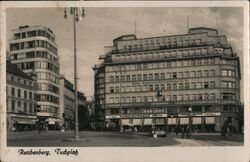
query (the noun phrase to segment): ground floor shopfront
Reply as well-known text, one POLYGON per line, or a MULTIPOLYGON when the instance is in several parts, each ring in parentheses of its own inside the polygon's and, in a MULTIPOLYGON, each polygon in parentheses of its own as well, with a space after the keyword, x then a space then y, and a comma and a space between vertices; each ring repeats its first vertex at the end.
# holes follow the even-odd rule
POLYGON ((12 113, 8 113, 7 116, 7 130, 10 131, 28 131, 36 129, 36 125, 37 117, 36 115, 18 114, 12 113))
POLYGON ((228 113, 214 112, 210 112, 208 113, 194 113, 187 115, 180 114, 176 113, 171 114, 155 114, 145 115, 141 114, 129 115, 124 115, 120 119, 120 115, 106 116, 106 127, 112 129, 117 129, 117 130, 121 129, 121 124, 123 130, 132 128, 141 131, 147 131, 151 129, 168 129, 171 131, 176 129, 180 127, 184 127, 191 126, 194 130, 198 131, 211 132, 220 132, 224 128, 229 128, 234 131, 239 131, 240 127, 237 114, 228 113))

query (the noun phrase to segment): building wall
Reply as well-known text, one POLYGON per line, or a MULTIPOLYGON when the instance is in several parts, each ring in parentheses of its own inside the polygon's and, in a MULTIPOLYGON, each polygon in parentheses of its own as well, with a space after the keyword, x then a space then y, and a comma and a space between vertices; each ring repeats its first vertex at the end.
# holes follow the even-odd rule
POLYGON ((104 63, 95 68, 95 93, 96 105, 99 112, 99 116, 105 116, 106 122, 115 119, 118 124, 122 124, 116 120, 121 120, 129 118, 153 118, 152 126, 157 123, 153 116, 166 117, 177 115, 177 123, 181 124, 184 117, 187 118, 192 114, 194 118, 202 117, 203 128, 208 126, 210 121, 216 131, 220 131, 223 125, 233 124, 234 128, 239 129, 237 124, 238 118, 237 114, 240 101, 240 87, 239 89, 240 72, 239 59, 236 54, 232 52, 232 47, 227 43, 226 36, 220 36, 216 30, 204 28, 199 29, 190 29, 188 34, 150 38, 146 38, 138 39, 134 36, 122 36, 114 40, 114 50, 107 54, 104 58, 104 63), (156 95, 159 89, 162 93, 161 97, 156 95), (191 112, 187 109, 192 108, 191 112), (99 82, 103 81, 104 85, 99 82), (145 114, 144 116, 139 114, 145 114))
POLYGON ((35 127, 35 123, 37 118, 36 114, 36 110, 35 89, 35 81, 24 78, 21 77, 10 73, 7 73, 7 87, 6 91, 7 97, 7 130, 9 131, 14 130, 12 131, 19 129, 18 127, 22 126, 22 128, 26 128, 30 127, 30 129, 35 127), (21 120, 23 119, 27 121, 27 124, 23 123, 23 124, 18 123, 19 119, 21 120))
POLYGON ((10 58, 12 63, 17 65, 17 67, 24 71, 28 75, 34 70, 37 75, 37 92, 36 90, 37 98, 36 96, 37 104, 37 114, 40 120, 44 120, 53 125, 60 120, 60 110, 59 106, 60 102, 59 85, 59 58, 57 52, 57 46, 55 43, 55 37, 51 30, 43 26, 33 26, 31 27, 27 26, 23 26, 18 29, 13 30, 13 39, 9 41, 10 45, 10 58))

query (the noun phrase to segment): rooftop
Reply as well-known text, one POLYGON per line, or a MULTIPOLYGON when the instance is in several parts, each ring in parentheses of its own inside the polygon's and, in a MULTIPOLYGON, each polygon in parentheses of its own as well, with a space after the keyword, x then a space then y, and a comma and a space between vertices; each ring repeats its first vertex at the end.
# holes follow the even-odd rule
POLYGON ((8 60, 7 59, 6 65, 7 73, 8 73, 21 77, 27 79, 32 80, 34 79, 25 73, 15 65, 13 64, 8 60))

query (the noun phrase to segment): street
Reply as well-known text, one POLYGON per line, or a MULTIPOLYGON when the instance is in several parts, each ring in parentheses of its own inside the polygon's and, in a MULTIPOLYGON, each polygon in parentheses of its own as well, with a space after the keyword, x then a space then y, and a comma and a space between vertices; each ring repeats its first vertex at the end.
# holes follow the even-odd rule
POLYGON ((67 139, 71 139, 75 136, 73 131, 59 132, 61 131, 43 131, 39 136, 37 131, 28 131, 26 132, 8 132, 7 137, 8 135, 7 146, 10 147, 59 147, 67 146, 69 147, 73 146, 74 147, 149 147, 172 146, 243 146, 243 134, 234 134, 231 136, 222 137, 219 133, 197 133, 192 134, 192 138, 188 139, 186 138, 182 139, 180 133, 177 137, 175 134, 168 135, 168 137, 162 137, 154 138, 149 136, 148 133, 140 133, 132 134, 116 132, 105 132, 83 131, 79 132, 80 138, 86 139, 86 141, 67 141, 67 139))

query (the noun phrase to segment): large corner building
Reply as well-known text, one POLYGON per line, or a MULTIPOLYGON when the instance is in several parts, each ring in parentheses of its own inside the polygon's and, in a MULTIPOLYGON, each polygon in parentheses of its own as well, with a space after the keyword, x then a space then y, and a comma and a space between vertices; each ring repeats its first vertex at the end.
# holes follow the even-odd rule
POLYGON ((9 57, 12 63, 14 64, 25 73, 28 75, 31 75, 31 73, 35 72, 37 77, 36 88, 36 104, 37 116, 40 121, 47 122, 51 128, 55 127, 56 123, 60 122, 60 115, 59 100, 60 96, 59 89, 60 85, 59 72, 59 59, 57 51, 57 46, 55 42, 55 36, 51 30, 43 26, 29 26, 21 26, 17 29, 13 29, 13 39, 9 40, 10 48, 9 53, 9 57))
POLYGON ((134 35, 123 35, 113 40, 113 46, 107 47, 107 52, 98 58, 104 62, 94 66, 95 74, 95 103, 97 119, 102 127, 113 127, 119 129, 121 125, 123 129, 130 126, 138 127, 138 129, 146 130, 155 127, 163 127, 167 125, 173 127, 191 124, 200 130, 213 131, 221 131, 221 128, 230 126, 235 130, 239 130, 240 84, 241 79, 239 58, 227 41, 226 35, 219 35, 217 29, 205 28, 200 28, 190 28, 187 34, 174 35, 148 38, 138 38, 134 35))

